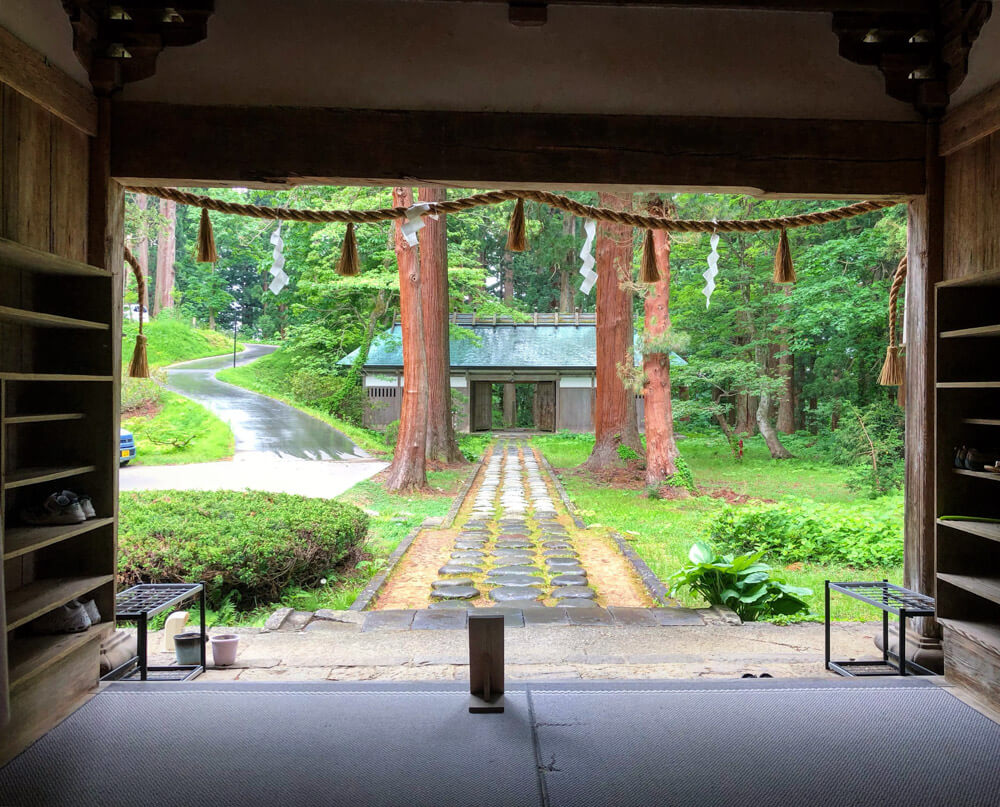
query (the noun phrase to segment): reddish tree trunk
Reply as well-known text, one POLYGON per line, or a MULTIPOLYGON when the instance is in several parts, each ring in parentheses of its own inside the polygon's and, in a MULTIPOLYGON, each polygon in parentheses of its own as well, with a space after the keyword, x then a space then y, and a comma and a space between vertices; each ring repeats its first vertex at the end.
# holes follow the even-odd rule
MULTIPOLYGON (((145 282, 142 292, 138 301, 140 306, 145 306, 148 311, 149 305, 148 299, 149 263, 149 240, 146 220, 142 218, 140 224, 140 231, 134 251, 134 255, 140 267, 141 273, 145 282)), ((139 210, 144 211, 148 209, 148 197, 144 194, 137 194, 136 203, 139 210)))
MULTIPOLYGON (((785 434, 792 434, 795 430, 795 415, 794 356, 789 350, 787 342, 787 336, 785 336, 778 348, 779 355, 777 361, 779 375, 784 379, 784 389, 779 401, 777 420, 776 426, 778 431, 785 434)), ((791 287, 785 286, 784 293, 786 298, 790 297, 792 293, 791 287)), ((787 311, 790 306, 786 304, 783 309, 787 311)))
POLYGON ((157 314, 164 309, 173 307, 174 264, 176 245, 176 202, 164 199, 160 201, 159 212, 164 221, 158 235, 156 270, 156 282, 153 315, 157 314))
MULTIPOLYGON (((516 419, 516 394, 515 385, 511 383, 504 383, 502 391, 502 423, 504 428, 514 428, 516 419)), ((513 253, 505 251, 503 259, 504 271, 503 294, 503 300, 506 305, 511 306, 514 298, 513 279, 514 275, 513 266, 513 253)))
MULTIPOLYGON (((401 405, 400 425, 392 463, 387 471, 386 490, 393 492, 406 491, 425 488, 427 484, 425 459, 428 412, 427 361, 424 331, 419 254, 416 247, 410 247, 402 234, 400 220, 395 223, 395 246, 399 275, 403 357, 403 399, 401 405)), ((408 207, 414 203, 410 188, 393 188, 393 206, 408 207)))
MULTIPOLYGON (((426 457, 432 460, 439 459, 449 463, 462 461, 463 457, 458 448, 451 413, 448 276, 447 271, 447 231, 446 216, 442 215, 436 220, 426 217, 424 229, 418 232, 420 270, 422 275, 421 298, 424 322, 424 339, 427 361, 428 404, 426 450, 426 457)), ((418 199, 425 202, 445 202, 447 194, 444 188, 419 188, 418 199)))
MULTIPOLYGON (((643 450, 638 432, 634 392, 626 388, 617 370, 619 364, 634 366, 634 339, 632 315, 632 292, 623 286, 622 280, 631 280, 633 246, 632 229, 626 225, 601 223, 598 227, 595 254, 597 274, 596 334, 597 348, 595 412, 595 446, 585 465, 592 469, 611 467, 619 463, 618 445, 626 445, 641 455, 643 450)), ((613 194, 600 193, 600 206, 622 210, 626 208, 626 202, 613 194)))
MULTIPOLYGON (((669 352, 645 353, 643 367, 646 380, 644 391, 646 445, 646 483, 656 486, 677 472, 675 461, 679 454, 674 437, 672 413, 669 352)), ((670 237, 668 231, 656 230, 653 235, 654 249, 660 280, 652 286, 644 302, 644 324, 648 337, 658 337, 668 332, 670 325, 669 303, 670 295, 670 237)), ((659 207, 650 211, 657 215, 665 215, 665 209, 659 207)))

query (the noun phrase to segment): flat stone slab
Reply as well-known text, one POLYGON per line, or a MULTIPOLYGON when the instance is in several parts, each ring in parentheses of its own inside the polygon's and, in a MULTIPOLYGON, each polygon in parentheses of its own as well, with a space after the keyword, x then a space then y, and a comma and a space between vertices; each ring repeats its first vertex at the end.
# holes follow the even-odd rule
POLYGON ((566 541, 556 540, 543 541, 542 545, 545 549, 556 550, 571 550, 573 545, 566 541))
POLYGON ((501 547, 494 550, 492 554, 493 558, 518 557, 533 557, 533 553, 529 550, 508 548, 501 547))
POLYGON ((595 598, 595 592, 590 588, 586 586, 566 586, 561 587, 554 591, 552 595, 554 599, 561 600, 575 599, 592 600, 595 598))
POLYGON ((524 574, 541 576, 541 570, 535 566, 524 564, 520 564, 505 567, 492 569, 487 573, 487 577, 491 578, 502 577, 506 575, 524 574))
POLYGON ((460 539, 455 541, 454 547, 458 550, 481 550, 485 548, 487 543, 486 541, 480 541, 462 540, 460 539))
POLYGON ((655 616, 651 613, 651 609, 643 608, 616 606, 609 606, 608 610, 614 619, 615 623, 620 625, 645 627, 658 625, 659 623, 655 616))
POLYGON ((431 592, 431 597, 437 599, 451 599, 455 600, 464 599, 473 599, 479 596, 480 592, 474 586, 456 586, 436 589, 431 592))
POLYGON ((552 569, 559 569, 582 568, 579 560, 572 558, 555 557, 555 558, 550 557, 545 559, 546 566, 552 569))
POLYGON ((444 600, 442 601, 433 602, 428 605, 428 609, 437 610, 459 610, 465 613, 470 608, 474 607, 462 601, 444 600))
POLYGON ((489 595, 491 599, 497 602, 528 602, 540 599, 543 595, 542 589, 531 587, 500 587, 492 590, 489 595))
POLYGON ((472 561, 482 560, 486 558, 486 554, 484 551, 474 550, 462 550, 460 551, 452 552, 450 556, 452 559, 472 561))
POLYGON ((569 618, 567 612, 562 608, 558 607, 536 606, 531 606, 522 608, 523 617, 526 625, 569 625, 569 618))
POLYGON ((571 625, 613 625, 612 615, 604 608, 597 607, 589 600, 570 599, 560 603, 561 607, 570 608, 569 617, 571 625))
POLYGON ((415 614, 411 630, 437 630, 443 629, 459 630, 467 627, 467 610, 459 603, 455 603, 456 607, 438 610, 418 610, 415 614))
POLYGON ((473 580, 469 578, 457 577, 452 578, 440 579, 432 582, 432 588, 437 589, 441 589, 459 586, 469 587, 473 585, 473 580))
POLYGON ((368 612, 362 627, 362 632, 370 632, 378 630, 409 630, 415 614, 415 610, 385 610, 368 612))
POLYGON ((570 548, 564 548, 562 549, 547 549, 543 551, 543 557, 549 558, 550 557, 554 558, 557 557, 571 558, 575 559, 579 557, 578 553, 570 548))
POLYGON ((528 553, 523 553, 518 556, 510 556, 498 558, 494 561, 494 567, 499 569, 513 566, 532 565, 534 561, 534 556, 528 553))
POLYGON ((704 625, 705 621, 698 612, 692 609, 677 607, 650 608, 651 613, 659 625, 664 626, 677 626, 704 625))
POLYGON ((439 575, 468 575, 481 573, 482 569, 480 566, 460 563, 448 563, 438 570, 439 575))
POLYGON ((585 573, 576 574, 570 573, 566 573, 554 576, 551 580, 552 585, 557 587, 576 586, 584 586, 588 584, 588 579, 585 573))
POLYGON ((541 578, 528 574, 512 574, 510 575, 504 575, 491 578, 489 582, 496 584, 498 586, 512 586, 516 587, 531 586, 540 586, 542 583, 541 578))
POLYGON ((496 548, 519 549, 530 549, 534 546, 530 541, 522 540, 507 539, 505 540, 496 542, 496 548))

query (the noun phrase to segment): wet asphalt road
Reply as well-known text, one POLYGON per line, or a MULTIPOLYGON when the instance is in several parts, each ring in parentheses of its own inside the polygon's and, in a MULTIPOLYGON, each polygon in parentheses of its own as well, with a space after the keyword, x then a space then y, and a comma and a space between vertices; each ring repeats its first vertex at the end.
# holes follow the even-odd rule
MULTIPOLYGON (((227 384, 215 378, 217 370, 234 366, 231 354, 176 365, 167 371, 167 388, 204 405, 230 426, 234 433, 236 453, 269 453, 280 457, 310 460, 338 460, 368 458, 368 454, 354 444, 343 434, 325 423, 279 401, 227 384)), ((276 347, 265 345, 247 345, 244 351, 237 355, 237 365, 243 365, 274 351, 276 347)))

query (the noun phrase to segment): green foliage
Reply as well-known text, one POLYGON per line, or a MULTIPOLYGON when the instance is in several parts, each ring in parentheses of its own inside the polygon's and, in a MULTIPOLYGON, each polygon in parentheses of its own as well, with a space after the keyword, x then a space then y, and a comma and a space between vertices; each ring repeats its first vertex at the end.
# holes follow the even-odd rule
POLYGON ((391 422, 384 427, 382 434, 385 445, 391 448, 395 446, 398 440, 400 422, 398 419, 391 422))
POLYGON ((121 413, 126 414, 139 409, 159 405, 164 392, 161 386, 163 373, 153 369, 150 378, 133 378, 123 375, 121 386, 120 409, 121 413))
POLYGON ((665 482, 666 486, 683 488, 693 494, 698 492, 693 473, 689 465, 681 455, 675 458, 676 473, 668 476, 665 482))
POLYGON ((811 589, 789 585, 772 575, 771 567, 760 560, 762 553, 717 556, 713 549, 705 542, 696 542, 689 551, 689 563, 670 577, 671 594, 681 588, 688 588, 700 594, 709 604, 727 606, 737 613, 743 621, 755 621, 766 616, 788 616, 809 610, 808 603, 802 598, 812 595, 811 589))
POLYGON ((123 427, 133 432, 137 446, 137 457, 132 463, 146 465, 159 465, 213 461, 231 457, 234 452, 234 436, 228 425, 198 403, 175 393, 160 390, 158 398, 163 407, 151 416, 138 416, 123 420, 123 427))
POLYGON ((811 502, 731 507, 725 509, 710 522, 707 531, 713 543, 725 551, 738 552, 752 551, 761 552, 772 562, 786 564, 799 562, 847 565, 858 569, 895 566, 903 562, 902 503, 900 499, 894 506, 863 504, 820 504, 811 502))
POLYGON ((904 415, 895 402, 882 398, 863 408, 847 407, 838 430, 834 433, 838 458, 843 462, 852 466, 852 471, 847 483, 850 488, 874 498, 902 489, 905 478, 904 437, 904 415))
POLYGON ((359 509, 341 502, 272 493, 219 491, 169 491, 125 492, 121 497, 118 568, 120 583, 206 581, 208 602, 216 608, 230 596, 238 610, 248 610, 261 604, 277 602, 289 586, 313 586, 353 555, 365 539, 369 517, 359 509))
POLYGON ((634 462, 638 462, 642 460, 641 455, 632 448, 624 444, 619 444, 616 449, 619 458, 623 463, 628 464, 634 462))
POLYGON ((483 456, 487 448, 492 441, 492 434, 486 433, 477 433, 473 434, 457 434, 459 449, 465 458, 470 462, 478 462, 483 456))

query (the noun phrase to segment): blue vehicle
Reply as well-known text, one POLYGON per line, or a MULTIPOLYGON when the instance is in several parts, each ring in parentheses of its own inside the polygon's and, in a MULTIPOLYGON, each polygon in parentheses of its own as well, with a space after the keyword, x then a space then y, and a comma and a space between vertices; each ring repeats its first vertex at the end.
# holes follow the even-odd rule
POLYGON ((135 457, 137 452, 133 434, 125 429, 120 429, 120 440, 119 445, 120 457, 119 461, 120 467, 127 466, 131 460, 135 457))

